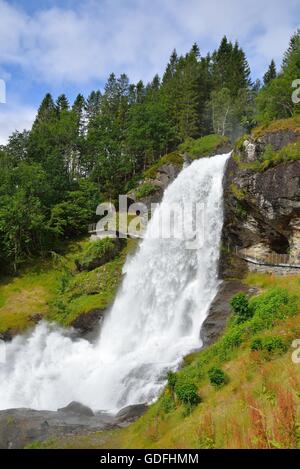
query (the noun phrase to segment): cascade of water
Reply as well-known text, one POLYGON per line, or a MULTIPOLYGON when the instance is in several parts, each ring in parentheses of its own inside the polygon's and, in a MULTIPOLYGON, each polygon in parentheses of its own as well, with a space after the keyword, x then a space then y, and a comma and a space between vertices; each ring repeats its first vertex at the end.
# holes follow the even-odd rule
MULTIPOLYGON (((129 404, 150 401, 156 397, 164 382, 166 370, 176 368, 185 354, 201 346, 199 330, 218 288, 218 278, 217 274, 220 242, 223 219, 223 196, 222 181, 225 164, 229 155, 219 155, 212 158, 205 158, 195 161, 181 172, 177 178, 168 188, 147 229, 146 235, 134 257, 125 266, 126 275, 113 307, 105 319, 98 340, 93 344, 83 339, 74 340, 60 329, 44 322, 37 326, 30 336, 19 336, 6 346, 6 362, 0 366, 0 408, 27 407, 38 409, 56 409, 75 399, 95 409, 116 409, 129 404), (187 241, 176 235, 171 239, 157 238, 150 235, 157 226, 168 218, 166 212, 172 204, 191 207, 196 204, 202 204, 203 218, 195 218, 197 232, 204 225, 204 242, 195 249, 187 248, 187 241)), ((187 218, 194 218, 192 208, 187 214, 187 218)))

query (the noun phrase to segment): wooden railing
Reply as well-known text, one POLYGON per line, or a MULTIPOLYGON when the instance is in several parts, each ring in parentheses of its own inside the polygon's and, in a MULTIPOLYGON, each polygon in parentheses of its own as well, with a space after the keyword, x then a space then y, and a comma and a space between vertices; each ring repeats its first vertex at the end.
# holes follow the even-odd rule
POLYGON ((236 249, 237 256, 249 262, 260 265, 284 267, 289 268, 289 267, 296 268, 300 268, 300 260, 299 256, 295 256, 287 254, 281 254, 273 252, 262 256, 261 257, 249 255, 245 249, 239 249, 241 250, 236 249))

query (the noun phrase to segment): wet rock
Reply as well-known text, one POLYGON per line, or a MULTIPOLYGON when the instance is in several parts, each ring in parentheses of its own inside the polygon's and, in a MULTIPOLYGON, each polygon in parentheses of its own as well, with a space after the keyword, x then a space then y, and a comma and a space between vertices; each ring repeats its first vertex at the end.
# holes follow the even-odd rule
POLYGON ((202 325, 200 335, 203 342, 203 348, 215 342, 224 330, 228 318, 231 312, 230 303, 231 298, 237 293, 242 291, 252 295, 256 290, 252 288, 251 289, 238 280, 227 280, 222 283, 216 296, 212 303, 211 303, 207 317, 202 325))
POLYGON ((60 408, 57 410, 60 412, 78 414, 76 415, 87 416, 94 416, 94 412, 88 407, 78 402, 74 401, 70 402, 66 407, 60 408))
POLYGON ((98 411, 94 412, 88 407, 78 402, 73 401, 66 406, 55 411, 34 410, 25 408, 4 410, 0 411, 0 449, 14 449, 23 448, 31 443, 69 435, 83 435, 99 431, 121 427, 128 425, 135 420, 145 412, 148 407, 144 404, 132 405, 124 408, 115 415, 105 411, 98 411))
POLYGON ((122 423, 125 422, 131 422, 135 420, 139 417, 144 414, 147 409, 147 404, 143 403, 143 404, 130 405, 120 410, 115 416, 116 422, 122 423))
POLYGON ((79 315, 76 319, 72 321, 71 326, 78 330, 81 335, 84 336, 91 333, 96 329, 98 330, 98 326, 100 326, 100 323, 104 316, 105 310, 98 308, 90 310, 86 313, 79 315))
POLYGON ((0 411, 0 449, 14 449, 23 448, 33 442, 46 440, 50 438, 59 437, 67 435, 81 435, 106 429, 113 428, 113 424, 100 416, 88 415, 83 415, 82 413, 70 412, 62 410, 58 411, 41 411, 29 409, 9 409, 0 411))
POLYGON ((7 342, 11 341, 13 338, 15 334, 15 332, 11 329, 7 329, 7 330, 1 333, 0 334, 0 340, 7 342))
POLYGON ((150 182, 156 186, 156 190, 152 193, 147 196, 137 200, 134 191, 127 194, 127 197, 132 201, 142 203, 146 205, 149 211, 151 208, 151 204, 157 204, 161 202, 163 195, 164 191, 168 186, 178 175, 182 168, 177 165, 170 163, 163 165, 159 167, 156 173, 155 178, 147 179, 140 182, 150 182))
POLYGON ((30 316, 29 317, 30 320, 36 324, 40 322, 43 318, 43 315, 40 313, 35 313, 30 316))

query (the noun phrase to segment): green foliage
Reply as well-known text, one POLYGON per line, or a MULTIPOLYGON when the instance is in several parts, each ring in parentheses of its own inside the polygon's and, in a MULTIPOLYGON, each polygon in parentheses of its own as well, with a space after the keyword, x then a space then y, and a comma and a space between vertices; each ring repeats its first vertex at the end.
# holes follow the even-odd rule
MULTIPOLYGON (((47 314, 47 319, 58 322, 64 326, 69 326, 77 317, 94 310, 104 310, 111 305, 122 278, 122 270, 127 254, 137 244, 132 240, 128 240, 127 244, 113 259, 101 266, 91 271, 75 272, 71 269, 61 276, 66 278, 60 282, 56 294, 49 303, 49 311, 47 314)), ((72 260, 76 259, 79 255, 72 256, 72 260)), ((82 252, 85 252, 85 246, 82 252)))
POLYGON ((137 189, 135 191, 135 195, 137 200, 141 199, 148 196, 152 194, 157 190, 157 186, 151 182, 144 182, 143 184, 139 185, 137 189))
POLYGON ((175 409, 175 405, 173 397, 171 395, 164 393, 161 399, 160 400, 160 405, 163 412, 167 414, 171 412, 175 409))
POLYGON ((165 155, 158 160, 155 164, 150 166, 151 167, 146 170, 145 170, 143 174, 145 178, 155 179, 157 172, 159 168, 166 164, 172 164, 179 167, 180 168, 182 167, 183 161, 182 156, 178 153, 180 152, 176 151, 165 155))
POLYGON ((170 371, 167 373, 167 377, 168 385, 171 391, 174 392, 176 384, 177 378, 177 374, 171 371, 170 371))
POLYGON ((77 265, 79 264, 81 270, 91 270, 91 266, 93 263, 98 261, 100 265, 113 259, 121 247, 121 240, 107 237, 102 239, 101 239, 90 242, 84 249, 80 257, 75 261, 77 265))
POLYGON ((182 382, 178 381, 175 386, 175 392, 180 402, 189 407, 195 406, 201 402, 200 396, 198 394, 196 385, 193 383, 186 382, 182 382))
POLYGON ((275 79, 277 75, 276 68, 276 66, 274 60, 272 59, 268 69, 263 78, 264 85, 268 85, 271 81, 275 79))
POLYGON ((281 353, 285 352, 287 349, 287 347, 281 337, 277 336, 268 336, 266 337, 258 337, 252 340, 250 347, 252 351, 259 351, 263 350, 272 353, 276 352, 281 353))
POLYGON ((300 29, 291 38, 289 47, 285 54, 281 69, 277 75, 275 70, 269 70, 266 78, 265 85, 261 90, 257 97, 257 118, 259 122, 270 122, 271 120, 289 117, 300 112, 300 104, 293 103, 291 96, 293 91, 292 86, 292 82, 300 76, 300 29))
POLYGON ((214 154, 221 145, 228 142, 228 138, 217 134, 210 134, 195 140, 196 139, 189 138, 183 143, 178 147, 181 152, 187 152, 189 156, 196 158, 197 157, 205 156, 214 154))
POLYGON ((239 200, 237 200, 236 203, 236 212, 238 217, 241 218, 246 218, 247 216, 247 209, 245 205, 239 200))
POLYGON ((297 304, 295 296, 290 295, 288 291, 282 288, 273 288, 264 293, 251 299, 250 304, 250 308, 253 313, 253 317, 249 324, 253 332, 273 326, 276 321, 284 319, 297 313, 297 304))
POLYGON ((208 370, 208 374, 210 382, 215 388, 218 388, 222 386, 227 382, 227 378, 223 370, 215 366, 213 367, 212 367, 208 370))
POLYGON ((233 182, 230 186, 230 190, 235 197, 238 201, 242 201, 245 197, 246 196, 245 191, 241 189, 234 183, 233 182))
POLYGON ((298 142, 288 144, 281 149, 277 151, 273 150, 272 145, 267 145, 267 146, 264 152, 261 156, 259 161, 256 162, 253 168, 257 171, 263 171, 271 167, 273 167, 279 164, 294 161, 300 160, 300 140, 296 141, 298 142))
POLYGON ((246 321, 253 316, 253 313, 249 305, 249 302, 247 297, 244 292, 240 292, 235 295, 231 300, 230 304, 235 315, 237 323, 240 323, 246 321))

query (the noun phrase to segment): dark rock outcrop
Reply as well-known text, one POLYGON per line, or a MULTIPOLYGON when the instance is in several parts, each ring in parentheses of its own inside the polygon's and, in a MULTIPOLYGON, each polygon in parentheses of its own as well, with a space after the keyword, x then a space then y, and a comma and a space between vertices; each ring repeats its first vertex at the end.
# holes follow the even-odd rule
POLYGON ((105 314, 105 310, 97 308, 82 314, 75 318, 71 324, 71 326, 75 328, 82 336, 92 333, 99 326, 101 321, 105 314))
POLYGON ((131 422, 135 420, 139 417, 144 414, 147 409, 147 405, 145 404, 139 404, 135 405, 131 405, 126 407, 122 409, 116 414, 116 418, 118 422, 122 423, 123 422, 131 422))
POLYGON ((230 303, 231 298, 237 293, 242 291, 250 295, 257 292, 255 289, 249 287, 238 280, 225 280, 221 285, 215 298, 211 304, 209 310, 207 317, 203 323, 201 329, 200 336, 203 342, 203 348, 215 342, 222 333, 226 325, 227 320, 231 312, 230 303))
POLYGON ((76 402, 71 402, 69 405, 56 411, 42 411, 23 408, 17 409, 0 410, 0 449, 15 449, 22 448, 36 441, 43 441, 51 438, 62 437, 70 435, 82 435, 99 431, 128 425, 145 412, 147 408, 145 404, 132 405, 123 409, 115 416, 109 413, 102 411, 94 412, 88 407, 76 402))
POLYGON ((228 162, 224 178, 224 224, 222 238, 222 252, 220 268, 222 278, 235 277, 240 277, 247 268, 244 262, 234 256, 234 251, 241 248, 247 252, 249 256, 262 257, 271 253, 288 254, 296 256, 300 256, 300 161, 283 163, 260 172, 256 172, 243 163, 253 162, 264 150, 267 144, 271 144, 274 149, 280 149, 288 143, 294 142, 299 137, 295 132, 289 131, 267 133, 256 140, 250 138, 244 142, 244 147, 239 153, 240 163, 233 156, 228 162))
POLYGON ((148 210, 151 208, 151 204, 156 204, 161 202, 163 195, 164 191, 168 186, 172 182, 173 182, 180 172, 182 168, 172 163, 164 164, 158 168, 154 179, 145 179, 142 183, 148 182, 152 183, 157 189, 147 196, 137 200, 136 196, 134 191, 130 192, 127 196, 131 201, 142 203, 147 206, 148 210))
POLYGON ((58 409, 58 412, 61 412, 75 414, 81 416, 85 416, 92 417, 95 415, 93 411, 87 406, 75 401, 70 402, 67 406, 58 409))

